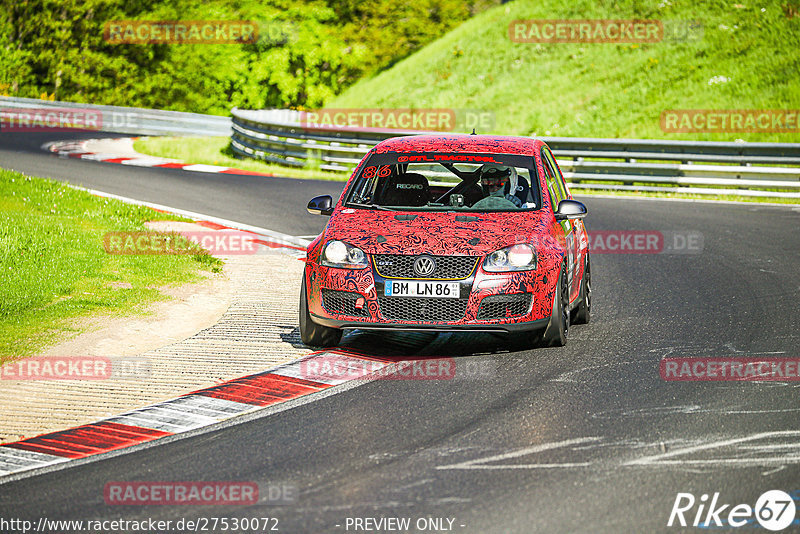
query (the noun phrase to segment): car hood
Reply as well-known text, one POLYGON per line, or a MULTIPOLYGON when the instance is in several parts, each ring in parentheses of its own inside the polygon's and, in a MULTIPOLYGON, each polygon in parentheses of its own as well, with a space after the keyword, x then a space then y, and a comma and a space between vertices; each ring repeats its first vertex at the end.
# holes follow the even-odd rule
POLYGON ((545 230, 552 220, 552 215, 543 210, 519 212, 493 212, 489 213, 394 211, 355 209, 337 209, 329 224, 325 235, 325 239, 337 239, 358 247, 370 254, 386 254, 483 255, 517 242, 530 242, 538 236, 546 234, 545 230))

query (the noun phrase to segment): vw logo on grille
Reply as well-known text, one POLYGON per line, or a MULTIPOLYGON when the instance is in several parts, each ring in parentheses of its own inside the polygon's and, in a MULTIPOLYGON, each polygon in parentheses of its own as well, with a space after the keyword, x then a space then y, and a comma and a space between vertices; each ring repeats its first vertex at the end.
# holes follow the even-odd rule
POLYGON ((429 256, 420 256, 415 260, 413 265, 413 269, 416 274, 421 277, 425 277, 430 276, 434 272, 436 268, 436 264, 433 258, 429 256))

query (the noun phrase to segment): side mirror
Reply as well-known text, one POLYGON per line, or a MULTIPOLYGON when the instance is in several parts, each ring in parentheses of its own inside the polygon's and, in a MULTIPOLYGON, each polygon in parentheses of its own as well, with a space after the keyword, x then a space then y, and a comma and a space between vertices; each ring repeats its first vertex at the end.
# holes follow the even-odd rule
POLYGON ((583 219, 587 214, 587 207, 582 203, 575 200, 566 199, 559 202, 557 210, 554 215, 557 221, 561 221, 571 219, 583 219))
POLYGON ((329 194, 312 198, 307 205, 307 211, 313 215, 323 215, 330 216, 333 212, 333 199, 329 194))

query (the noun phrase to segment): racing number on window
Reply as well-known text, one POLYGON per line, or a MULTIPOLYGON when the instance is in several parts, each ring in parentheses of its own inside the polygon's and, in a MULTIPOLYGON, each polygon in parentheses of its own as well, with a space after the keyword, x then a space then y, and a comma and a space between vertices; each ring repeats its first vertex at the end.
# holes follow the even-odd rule
POLYGON ((370 166, 365 168, 362 174, 362 176, 366 179, 370 179, 374 177, 376 173, 377 168, 374 166, 370 166))
POLYGON ((384 165, 379 168, 375 166, 368 166, 362 171, 363 184, 360 189, 354 197, 355 202, 371 202, 374 198, 375 189, 376 189, 378 181, 375 177, 384 178, 391 175, 392 173, 391 165, 384 165))

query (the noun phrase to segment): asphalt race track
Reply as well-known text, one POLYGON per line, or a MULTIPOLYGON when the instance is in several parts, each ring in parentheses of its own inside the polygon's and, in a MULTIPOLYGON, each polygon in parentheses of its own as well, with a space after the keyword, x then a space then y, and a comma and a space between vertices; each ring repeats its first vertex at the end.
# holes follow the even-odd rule
MULTIPOLYGON (((383 334, 355 332, 345 337, 342 345, 377 354, 452 356, 485 372, 442 380, 378 380, 289 410, 216 431, 116 457, 0 485, 0 516, 27 519, 118 519, 277 518, 280 532, 356 532, 354 518, 376 518, 445 519, 439 527, 411 532, 679 532, 666 526, 678 493, 719 495, 719 504, 741 504, 753 505, 765 490, 782 490, 800 499, 800 382, 666 382, 659 375, 659 361, 666 356, 799 358, 800 208, 790 207, 586 198, 589 230, 652 230, 701 233, 703 248, 692 254, 593 254, 594 311, 591 324, 571 327, 568 347, 509 352, 502 339, 486 334, 383 334), (129 481, 246 481, 297 488, 293 502, 248 506, 107 506, 102 495, 106 482, 129 481)), ((305 203, 313 195, 340 192, 342 183, 213 174, 125 166, 59 158, 40 152, 41 143, 67 135, 0 136, 0 167, 298 235, 318 234, 327 219, 306 214, 305 203)), ((695 519, 697 505, 685 514, 688 523, 695 519)))

